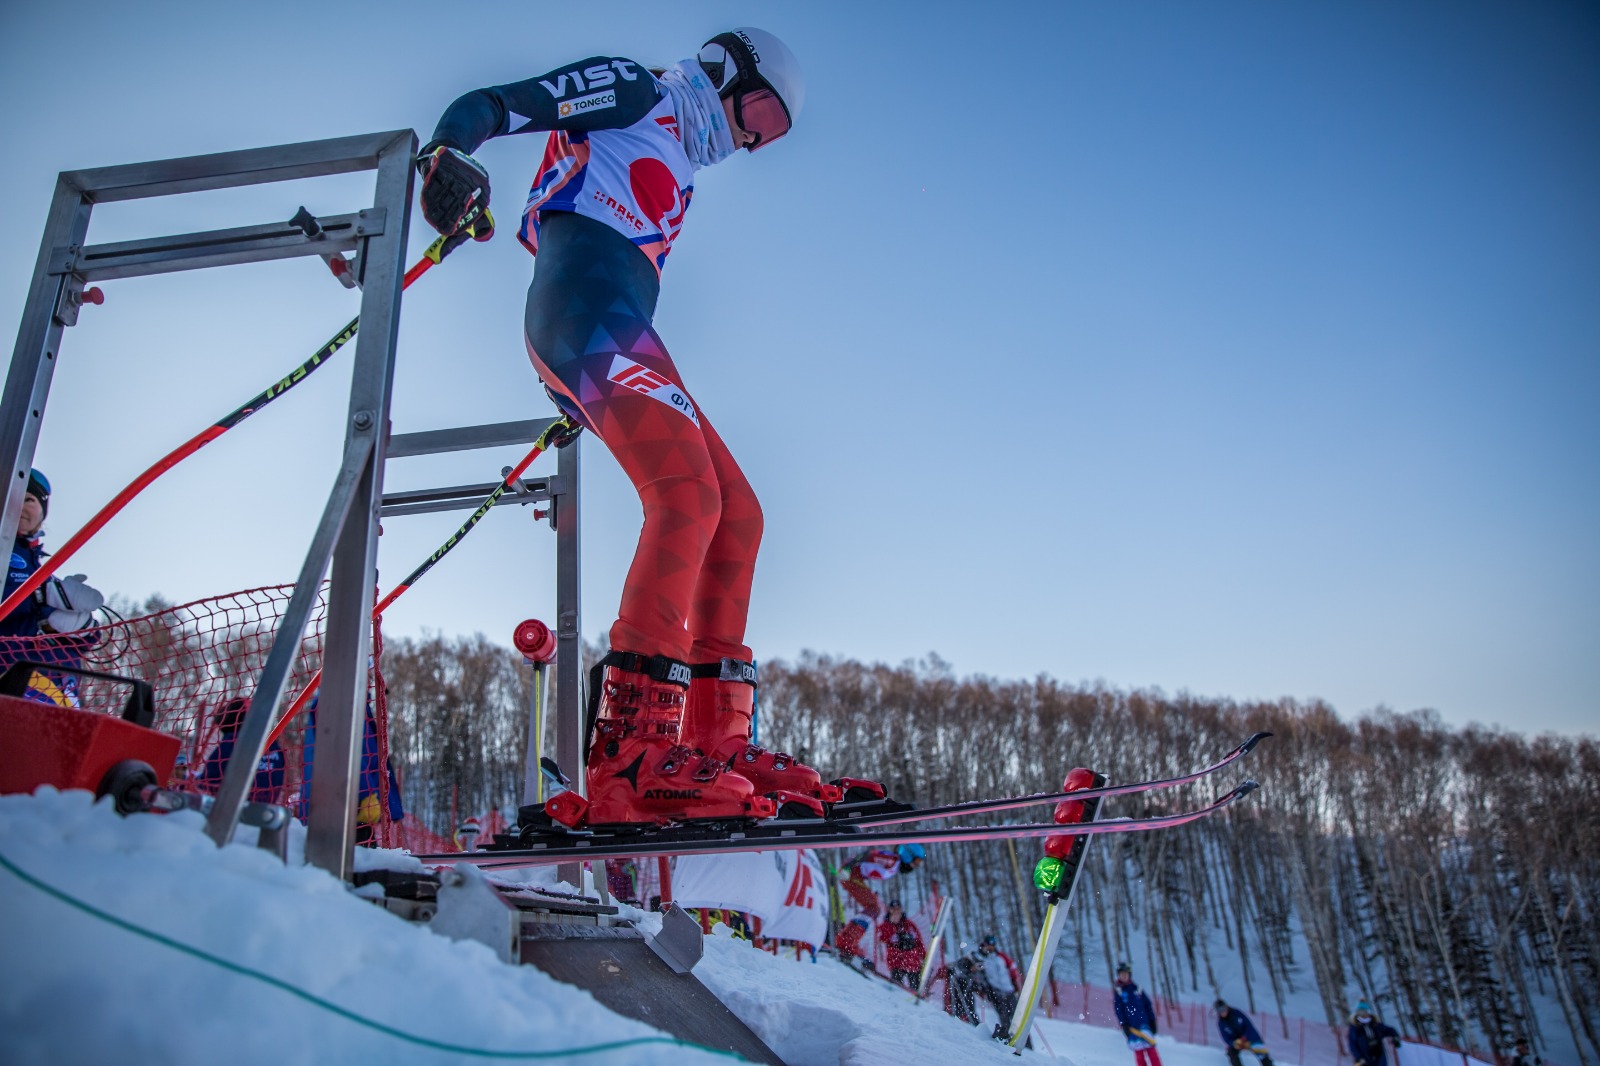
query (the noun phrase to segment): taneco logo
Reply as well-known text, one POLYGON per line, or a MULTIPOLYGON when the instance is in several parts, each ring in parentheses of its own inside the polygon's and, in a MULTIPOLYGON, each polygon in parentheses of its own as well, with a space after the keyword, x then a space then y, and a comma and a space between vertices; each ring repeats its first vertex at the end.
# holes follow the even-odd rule
POLYGON ((559 117, 563 119, 595 109, 613 107, 616 103, 616 92, 612 90, 590 95, 563 102, 558 107, 559 117))

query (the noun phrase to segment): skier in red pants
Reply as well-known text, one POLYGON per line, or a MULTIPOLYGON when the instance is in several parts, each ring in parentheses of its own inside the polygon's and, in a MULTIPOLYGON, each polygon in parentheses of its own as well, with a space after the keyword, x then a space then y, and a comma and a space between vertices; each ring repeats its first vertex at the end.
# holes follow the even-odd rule
POLYGON ((846 963, 872 965, 860 947, 860 942, 880 916, 882 909, 871 882, 885 882, 899 873, 912 874, 925 859, 925 849, 920 844, 908 844, 892 849, 879 849, 870 851, 847 862, 838 885, 856 904, 857 915, 842 926, 834 942, 841 959, 846 963))
POLYGON ((852 779, 828 785, 815 770, 750 742, 756 674, 744 635, 763 515, 753 491, 652 326, 662 270, 694 193, 694 173, 743 149, 758 151, 787 134, 804 98, 802 74, 790 50, 770 33, 747 27, 716 35, 695 56, 658 71, 624 58, 594 56, 519 82, 475 90, 451 103, 419 157, 422 209, 429 223, 447 235, 469 228, 480 241, 491 234, 488 174, 470 154, 492 136, 549 133, 518 237, 538 259, 524 317, 528 353, 547 390, 564 412, 603 441, 641 494, 644 523, 606 655, 592 679, 586 775, 589 825, 768 816, 785 807, 813 816, 833 801, 883 797, 880 785, 852 779))
POLYGON ((1114 994, 1114 1005, 1117 1018, 1125 1034, 1129 1048, 1134 1051, 1137 1066, 1162 1066, 1160 1057, 1155 1045, 1155 1038, 1158 1032, 1157 1021, 1150 999, 1131 979, 1131 969, 1126 962, 1118 965, 1114 994))

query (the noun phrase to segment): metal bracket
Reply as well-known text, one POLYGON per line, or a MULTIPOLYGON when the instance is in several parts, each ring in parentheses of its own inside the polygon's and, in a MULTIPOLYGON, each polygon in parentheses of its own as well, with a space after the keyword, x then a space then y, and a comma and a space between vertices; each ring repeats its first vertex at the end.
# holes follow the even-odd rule
POLYGON ((473 940, 485 944, 504 962, 514 964, 519 961, 521 926, 520 913, 488 881, 484 873, 471 863, 462 863, 441 872, 437 898, 437 908, 429 927, 433 932, 454 940, 473 940))
POLYGON ((373 207, 359 210, 356 215, 356 223, 355 236, 363 238, 380 236, 384 233, 387 219, 387 209, 380 207, 373 207))
POLYGON ((662 925, 659 934, 645 938, 648 945, 676 974, 690 973, 704 954, 703 933, 699 924, 674 902, 662 916, 662 925))

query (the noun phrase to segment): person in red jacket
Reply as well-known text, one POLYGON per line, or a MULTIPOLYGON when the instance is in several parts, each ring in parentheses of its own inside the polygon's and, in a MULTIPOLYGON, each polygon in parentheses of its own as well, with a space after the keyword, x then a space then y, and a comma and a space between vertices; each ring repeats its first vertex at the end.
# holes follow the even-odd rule
POLYGON ((877 938, 886 948, 891 979, 915 991, 927 955, 920 930, 905 913, 899 900, 890 900, 885 919, 878 924, 877 938))

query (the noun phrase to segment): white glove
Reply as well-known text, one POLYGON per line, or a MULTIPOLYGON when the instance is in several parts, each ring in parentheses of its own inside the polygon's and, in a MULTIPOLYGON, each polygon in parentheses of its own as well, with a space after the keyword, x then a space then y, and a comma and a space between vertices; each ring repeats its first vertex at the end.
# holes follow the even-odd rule
POLYGON ((57 633, 71 633, 88 627, 94 622, 94 613, 104 606, 104 596, 96 589, 86 583, 85 574, 49 580, 44 587, 45 605, 53 609, 44 622, 57 633))

